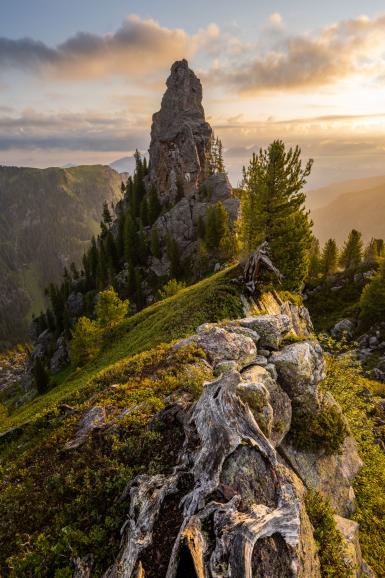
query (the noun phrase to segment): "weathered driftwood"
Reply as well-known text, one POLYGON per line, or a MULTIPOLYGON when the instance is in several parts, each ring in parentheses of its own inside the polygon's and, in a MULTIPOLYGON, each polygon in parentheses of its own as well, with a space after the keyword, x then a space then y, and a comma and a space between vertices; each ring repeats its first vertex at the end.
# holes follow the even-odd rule
POLYGON ((187 413, 184 425, 185 441, 180 453, 179 462, 171 475, 138 476, 129 489, 129 515, 122 532, 121 548, 115 564, 105 573, 105 578, 205 578, 304 577, 319 578, 319 569, 309 522, 303 508, 301 483, 280 461, 274 448, 259 427, 249 407, 242 402, 237 393, 243 377, 235 369, 206 385, 200 398, 187 413), (162 521, 174 511, 175 520, 167 532, 162 526, 162 521), (161 542, 154 551, 156 541, 161 542))
POLYGON ((281 283, 283 276, 276 266, 272 262, 270 254, 270 249, 268 243, 265 241, 251 254, 246 263, 243 274, 243 284, 251 294, 255 293, 257 286, 261 279, 261 273, 264 269, 270 271, 276 276, 279 283, 281 283))

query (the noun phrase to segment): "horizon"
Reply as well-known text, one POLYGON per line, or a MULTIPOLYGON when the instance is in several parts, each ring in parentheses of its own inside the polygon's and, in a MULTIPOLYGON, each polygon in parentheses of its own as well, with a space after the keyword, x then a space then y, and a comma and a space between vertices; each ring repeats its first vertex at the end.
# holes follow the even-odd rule
POLYGON ((26 0, 6 1, 0 26, 0 165, 43 168, 73 164, 109 164, 125 156, 131 156, 136 148, 146 153, 150 137, 151 115, 158 110, 172 63, 184 57, 201 80, 206 117, 223 143, 226 166, 233 186, 240 182, 242 165, 247 164, 252 152, 266 146, 276 138, 282 138, 288 146, 299 144, 304 160, 314 157, 315 165, 307 187, 310 191, 332 183, 384 174, 385 158, 385 113, 382 102, 385 79, 385 60, 381 42, 385 39, 385 12, 380 2, 374 0, 363 15, 359 2, 323 3, 322 10, 303 11, 303 0, 296 0, 289 9, 282 0, 271 6, 265 1, 256 6, 248 0, 240 1, 236 19, 229 1, 222 2, 220 14, 212 5, 200 11, 184 2, 183 11, 177 11, 169 0, 160 7, 152 0, 144 7, 135 2, 111 1, 107 18, 100 2, 85 0, 76 12, 71 11, 74 0, 67 3, 37 1, 32 8, 26 0))

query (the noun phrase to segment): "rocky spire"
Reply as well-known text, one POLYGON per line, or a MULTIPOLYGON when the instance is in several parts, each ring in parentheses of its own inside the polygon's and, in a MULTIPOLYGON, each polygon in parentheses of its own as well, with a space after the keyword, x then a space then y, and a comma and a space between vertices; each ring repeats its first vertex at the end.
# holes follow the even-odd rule
POLYGON ((149 150, 150 160, 150 182, 155 185, 161 197, 173 202, 180 196, 191 197, 195 193, 203 179, 207 176, 209 167, 209 155, 212 130, 209 124, 205 121, 204 110, 202 104, 202 86, 200 81, 189 67, 186 59, 174 63, 171 68, 171 73, 167 81, 167 89, 163 97, 160 111, 154 114, 151 132, 151 141, 149 150))

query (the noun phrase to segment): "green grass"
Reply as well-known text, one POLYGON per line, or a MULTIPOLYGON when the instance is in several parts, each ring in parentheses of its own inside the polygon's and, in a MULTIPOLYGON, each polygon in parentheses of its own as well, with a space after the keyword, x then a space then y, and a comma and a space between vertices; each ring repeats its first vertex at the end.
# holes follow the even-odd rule
POLYGON ((353 485, 357 502, 356 512, 353 517, 360 525, 360 540, 363 556, 378 576, 384 576, 385 560, 385 496, 382 490, 385 486, 385 455, 375 440, 374 425, 371 416, 371 404, 363 399, 361 392, 366 389, 372 390, 376 383, 362 377, 359 367, 353 365, 352 361, 347 355, 341 357, 329 356, 327 377, 322 386, 326 391, 330 391, 341 406, 343 414, 348 421, 349 427, 357 442, 360 456, 365 464, 356 478, 353 485))
POLYGON ((82 369, 68 368, 54 379, 58 385, 43 395, 37 397, 30 403, 17 409, 7 417, 0 418, 0 431, 19 425, 28 420, 35 419, 53 408, 73 393, 85 387, 99 371, 126 357, 151 349, 162 343, 168 343, 193 333, 199 324, 242 316, 242 307, 238 290, 231 278, 235 268, 231 267, 181 291, 176 295, 164 300, 157 302, 122 322, 109 336, 108 340, 96 358, 82 369))
POLYGON ((116 556, 120 541, 120 530, 127 516, 127 501, 119 499, 128 482, 138 474, 170 473, 183 440, 180 422, 160 413, 166 407, 171 395, 179 397, 184 391, 192 400, 201 393, 204 381, 213 380, 213 373, 204 361, 205 353, 194 345, 171 350, 169 346, 161 345, 153 349, 119 361, 94 375, 87 387, 73 393, 69 401, 73 410, 69 413, 59 408, 27 425, 23 429, 0 441, 0 569, 13 578, 29 578, 36 575, 42 578, 68 578, 73 575, 72 558, 91 554, 94 560, 92 576, 100 578, 116 556), (90 434, 84 444, 75 450, 65 450, 66 443, 73 439, 81 414, 94 405, 105 408, 106 423, 103 431, 90 434))

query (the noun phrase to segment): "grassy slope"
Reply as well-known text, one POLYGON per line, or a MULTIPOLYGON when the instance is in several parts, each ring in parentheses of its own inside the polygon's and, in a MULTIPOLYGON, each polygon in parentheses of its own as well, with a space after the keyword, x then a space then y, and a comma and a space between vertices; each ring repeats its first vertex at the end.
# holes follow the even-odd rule
POLYGON ((167 343, 190 334, 202 323, 236 317, 241 314, 242 308, 237 289, 233 282, 229 279, 234 269, 230 268, 185 289, 174 296, 156 303, 124 321, 113 333, 96 359, 83 368, 77 370, 73 368, 67 369, 58 379, 59 385, 47 393, 34 399, 30 404, 23 406, 7 417, 0 418, 0 430, 4 430, 24 422, 32 418, 36 418, 64 400, 72 393, 86 386, 98 372, 123 358, 152 348, 162 343, 167 343))

